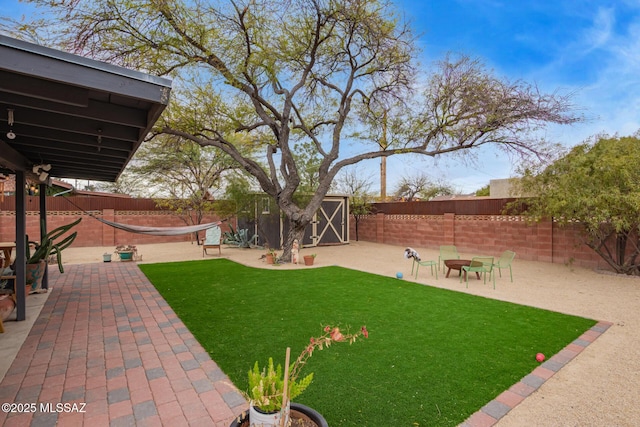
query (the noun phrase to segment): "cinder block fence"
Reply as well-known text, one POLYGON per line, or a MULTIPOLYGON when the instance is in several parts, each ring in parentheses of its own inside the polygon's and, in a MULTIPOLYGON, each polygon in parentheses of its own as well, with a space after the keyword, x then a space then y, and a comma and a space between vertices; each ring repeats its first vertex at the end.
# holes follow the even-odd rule
MULTIPOLYGON (((48 212, 47 219, 47 229, 50 230, 73 221, 80 217, 84 218, 74 230, 78 232, 78 236, 72 246, 77 247, 131 245, 188 241, 194 240, 193 234, 170 236, 156 236, 133 233, 117 229, 96 220, 93 216, 114 222, 140 226, 163 227, 179 227, 187 225, 184 221, 170 211, 156 209, 152 200, 145 199, 89 200, 89 198, 74 201, 82 210, 64 202, 61 198, 53 198, 47 197, 48 212)), ((15 241, 15 226, 16 214, 12 197, 6 197, 4 201, 0 206, 0 241, 15 241)), ((26 229, 30 240, 39 240, 40 232, 40 224, 39 207, 37 203, 37 196, 27 199, 27 220, 26 229)), ((203 223, 218 221, 218 217, 214 215, 208 215, 203 218, 203 223)), ((223 224, 223 232, 228 230, 223 224)), ((231 221, 235 229, 235 221, 231 221)), ((200 236, 205 236, 203 231, 200 236)))
MULTIPOLYGON (((591 249, 582 241, 580 224, 563 227, 550 220, 529 224, 523 216, 501 215, 472 215, 448 213, 437 215, 403 214, 392 214, 379 213, 360 217, 358 223, 358 240, 412 247, 419 251, 420 248, 437 249, 442 245, 456 245, 459 251, 468 254, 498 256, 505 250, 516 251, 518 259, 575 265, 589 268, 610 269, 608 265, 591 249)), ((355 221, 350 222, 350 240, 356 240, 355 221)))

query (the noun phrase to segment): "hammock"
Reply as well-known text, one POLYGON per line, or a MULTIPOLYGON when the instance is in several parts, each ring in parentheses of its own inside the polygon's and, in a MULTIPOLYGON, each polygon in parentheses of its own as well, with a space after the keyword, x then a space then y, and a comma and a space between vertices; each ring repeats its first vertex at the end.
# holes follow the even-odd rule
POLYGON ((221 221, 189 226, 173 227, 157 227, 139 226, 113 222, 98 217, 83 209, 72 201, 65 197, 64 200, 91 217, 105 224, 118 229, 134 233, 149 235, 164 236, 170 236, 188 234, 218 226, 225 220, 221 221))
POLYGON ((89 215, 97 220, 105 224, 115 228, 134 233, 161 236, 169 236, 187 234, 211 228, 219 225, 223 222, 221 221, 190 226, 172 227, 154 227, 140 226, 118 223, 102 219, 93 215, 89 215))

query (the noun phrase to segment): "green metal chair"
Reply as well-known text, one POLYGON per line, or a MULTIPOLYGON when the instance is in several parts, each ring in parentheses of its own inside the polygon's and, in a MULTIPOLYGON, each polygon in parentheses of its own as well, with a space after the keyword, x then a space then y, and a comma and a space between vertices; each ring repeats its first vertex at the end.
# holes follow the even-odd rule
POLYGON ((417 251, 412 248, 407 247, 404 252, 405 258, 412 258, 413 262, 412 261, 412 266, 411 275, 413 275, 414 267, 416 272, 415 277, 417 280, 418 276, 419 266, 431 266, 431 273, 433 276, 434 267, 435 265, 436 276, 436 280, 438 277, 437 273, 438 269, 438 264, 436 261, 426 260, 422 261, 417 251))
POLYGON ((445 245, 446 246, 440 246, 440 254, 438 260, 438 267, 439 269, 441 264, 444 272, 444 261, 451 259, 460 259, 460 256, 457 250, 456 246, 450 245, 449 246, 445 245))
MULTIPOLYGON (((473 257, 471 262, 469 266, 463 266, 462 268, 466 281, 466 286, 468 289, 468 284, 469 274, 474 272, 478 273, 482 273, 484 277, 484 282, 486 285, 486 275, 488 272, 490 279, 493 272, 494 257, 473 257)), ((495 275, 493 275, 493 284, 495 290, 495 275)), ((460 277, 460 282, 462 282, 462 274, 460 277)))
MULTIPOLYGON (((509 268, 510 274, 511 282, 513 282, 512 269, 511 264, 516 255, 514 251, 506 250, 501 255, 497 262, 493 264, 493 268, 499 269, 498 270, 501 278, 501 269, 505 268, 509 268)), ((495 271, 494 273, 494 281, 495 279, 495 271)))
POLYGON ((437 280, 438 278, 438 267, 439 263, 435 261, 429 260, 416 260, 414 257, 413 261, 411 274, 413 275, 414 264, 415 266, 415 278, 417 281, 418 275, 418 271, 420 266, 429 266, 431 269, 431 273, 433 277, 434 271, 434 266, 435 268, 435 275, 437 280))

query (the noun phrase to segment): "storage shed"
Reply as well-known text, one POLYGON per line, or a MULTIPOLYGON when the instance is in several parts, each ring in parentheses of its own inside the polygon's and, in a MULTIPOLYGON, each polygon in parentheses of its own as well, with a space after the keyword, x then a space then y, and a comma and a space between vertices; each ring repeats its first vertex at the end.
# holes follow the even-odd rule
MULTIPOLYGON (((349 244, 349 198, 345 195, 327 195, 305 232, 301 247, 349 244)), ((256 196, 254 215, 238 216, 238 229, 249 229, 249 235, 258 235, 258 244, 277 249, 282 248, 288 229, 288 225, 280 210, 269 196, 256 196)))

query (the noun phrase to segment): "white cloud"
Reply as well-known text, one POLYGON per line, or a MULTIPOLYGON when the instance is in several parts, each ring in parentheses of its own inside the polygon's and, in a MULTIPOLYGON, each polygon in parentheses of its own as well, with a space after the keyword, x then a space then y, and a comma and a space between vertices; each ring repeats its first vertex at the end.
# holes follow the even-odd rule
POLYGON ((593 20, 593 26, 587 29, 584 34, 584 39, 586 46, 586 53, 592 50, 605 46, 610 41, 615 23, 615 14, 613 8, 598 8, 598 9, 593 20))
POLYGON ((633 22, 614 35, 610 36, 607 44, 601 47, 607 53, 593 83, 587 87, 581 97, 583 101, 592 109, 598 112, 599 118, 594 125, 609 133, 631 134, 640 128, 640 22, 633 22))
POLYGON ((532 73, 534 79, 539 82, 544 89, 549 90, 563 84, 566 90, 576 90, 575 104, 585 109, 585 115, 589 118, 587 122, 570 127, 553 128, 550 133, 555 139, 569 145, 577 144, 589 137, 604 132, 611 134, 630 135, 640 129, 640 17, 639 13, 640 1, 632 7, 634 14, 629 9, 599 8, 590 16, 592 25, 581 31, 577 32, 573 40, 567 41, 564 48, 557 53, 557 58, 546 66, 532 73), (579 79, 582 72, 584 81, 567 86, 566 82, 579 79))

